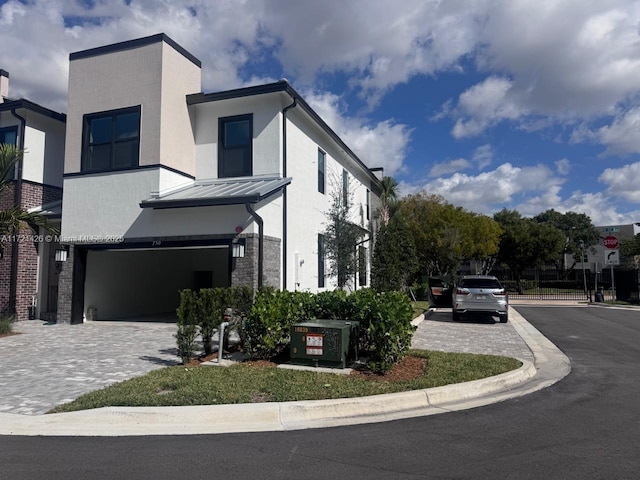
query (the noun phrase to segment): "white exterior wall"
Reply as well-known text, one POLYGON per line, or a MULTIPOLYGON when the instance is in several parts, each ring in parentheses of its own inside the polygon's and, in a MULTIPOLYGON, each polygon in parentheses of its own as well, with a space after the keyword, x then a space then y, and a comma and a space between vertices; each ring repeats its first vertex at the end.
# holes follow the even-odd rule
POLYGON ((202 179, 218 178, 218 120, 225 117, 248 114, 253 114, 253 175, 279 175, 281 171, 281 128, 279 112, 282 108, 280 96, 271 95, 244 97, 195 105, 191 107, 195 125, 196 153, 196 178, 202 179))
MULTIPOLYGON (((350 190, 353 194, 352 220, 360 226, 360 205, 365 203, 366 189, 361 175, 353 176, 353 168, 350 169, 343 153, 336 148, 331 139, 319 128, 302 119, 294 110, 289 110, 287 129, 287 175, 294 178, 288 189, 288 238, 287 289, 293 289, 315 291, 336 289, 336 278, 325 277, 325 288, 318 288, 318 267, 317 236, 326 229, 326 214, 331 206, 332 194, 337 187, 342 192, 342 170, 346 168, 350 175, 350 190), (317 173, 318 147, 325 152, 325 194, 318 192, 317 173)), ((325 272, 329 269, 327 263, 325 272)))

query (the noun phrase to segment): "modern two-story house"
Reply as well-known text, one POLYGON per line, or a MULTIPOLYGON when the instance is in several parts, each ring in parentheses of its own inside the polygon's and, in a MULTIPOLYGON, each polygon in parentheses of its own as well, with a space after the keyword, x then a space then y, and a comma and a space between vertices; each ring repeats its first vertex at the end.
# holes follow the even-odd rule
MULTIPOLYGON (((23 98, 10 98, 9 93, 9 72, 0 69, 0 144, 12 144, 25 153, 9 177, 9 183, 0 193, 0 211, 17 206, 24 210, 38 211, 47 216, 54 227, 60 225, 66 116, 23 98)), ((26 227, 19 231, 0 239, 0 312, 14 314, 17 319, 38 318, 56 320, 58 279, 61 263, 56 263, 57 239, 55 235, 26 227)))
POLYGON ((332 197, 337 192, 353 199, 353 221, 361 227, 363 235, 359 243, 360 271, 351 282, 354 289, 368 284, 373 228, 372 214, 380 193, 380 180, 286 81, 212 93, 201 93, 201 62, 163 33, 148 37, 73 53, 70 60, 62 219, 62 237, 69 251, 59 281, 58 322, 80 323, 86 318, 111 319, 155 317, 174 314, 180 289, 238 285, 316 291, 335 288, 335 280, 326 275, 323 234, 332 197))

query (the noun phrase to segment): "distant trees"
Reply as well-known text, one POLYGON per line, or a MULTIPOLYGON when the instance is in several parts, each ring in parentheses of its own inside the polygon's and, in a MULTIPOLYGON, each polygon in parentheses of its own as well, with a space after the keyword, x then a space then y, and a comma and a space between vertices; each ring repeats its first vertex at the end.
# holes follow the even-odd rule
POLYGON ((456 207, 446 201, 440 196, 421 193, 405 197, 399 203, 397 215, 402 215, 406 220, 416 247, 420 274, 427 275, 450 276, 456 273, 463 262, 472 259, 485 260, 498 252, 500 228, 496 222, 488 217, 470 212, 460 207, 456 207))
POLYGON ((515 279, 518 291, 522 292, 521 278, 523 271, 527 268, 556 259, 566 244, 565 238, 562 232, 552 225, 545 223, 540 223, 533 219, 522 217, 520 213, 514 210, 504 209, 494 215, 494 220, 499 224, 502 231, 497 258, 497 262, 507 266, 511 271, 515 279))

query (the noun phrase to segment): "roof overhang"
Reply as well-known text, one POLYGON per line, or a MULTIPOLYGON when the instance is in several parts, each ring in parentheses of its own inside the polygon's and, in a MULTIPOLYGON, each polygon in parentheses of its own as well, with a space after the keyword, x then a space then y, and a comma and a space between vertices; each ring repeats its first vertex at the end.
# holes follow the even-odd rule
POLYGON ((254 176, 252 177, 245 177, 205 180, 195 182, 191 185, 167 192, 158 194, 141 202, 139 207, 158 209, 197 207, 234 205, 238 205, 250 203, 254 204, 264 200, 278 193, 291 182, 291 178, 285 178, 270 176, 254 176))
POLYGON ((38 214, 46 218, 51 219, 57 219, 61 218, 62 214, 62 200, 58 200, 56 201, 34 207, 28 210, 28 213, 33 213, 38 214))
POLYGON ((0 103, 0 112, 21 109, 28 110, 61 122, 66 122, 66 115, 62 113, 56 112, 26 99, 22 98, 23 99, 7 99, 2 103, 0 103))

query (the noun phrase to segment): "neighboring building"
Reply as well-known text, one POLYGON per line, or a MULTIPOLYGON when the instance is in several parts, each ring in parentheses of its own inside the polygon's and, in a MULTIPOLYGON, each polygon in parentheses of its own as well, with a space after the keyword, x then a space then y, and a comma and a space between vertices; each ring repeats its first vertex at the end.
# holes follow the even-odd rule
MULTIPOLYGON (((0 143, 12 144, 25 151, 23 158, 17 166, 11 185, 0 193, 0 211, 19 204, 24 210, 39 210, 48 216, 54 226, 60 224, 65 132, 65 115, 50 110, 26 99, 9 99, 9 73, 0 69, 0 143)), ((4 239, 0 261, 0 311, 15 313, 18 320, 27 319, 32 306, 31 316, 46 319, 55 319, 57 306, 57 293, 58 275, 60 264, 56 265, 55 258, 56 245, 54 236, 44 236, 45 232, 35 232, 25 228, 15 239, 4 239)))
MULTIPOLYGON (((345 190, 353 197, 355 221, 363 228, 363 240, 373 237, 372 215, 380 193, 380 181, 286 81, 213 93, 201 93, 200 61, 165 35, 161 34, 70 54, 62 226, 62 237, 68 244, 69 256, 60 276, 58 322, 81 323, 86 316, 108 319, 174 314, 180 289, 235 285, 262 286, 313 291, 336 288, 334 280, 326 277, 322 236, 333 193, 345 190)), ((359 249, 360 269, 354 288, 369 285, 371 241, 363 241, 359 249)))

